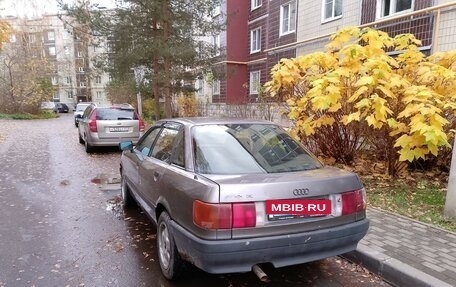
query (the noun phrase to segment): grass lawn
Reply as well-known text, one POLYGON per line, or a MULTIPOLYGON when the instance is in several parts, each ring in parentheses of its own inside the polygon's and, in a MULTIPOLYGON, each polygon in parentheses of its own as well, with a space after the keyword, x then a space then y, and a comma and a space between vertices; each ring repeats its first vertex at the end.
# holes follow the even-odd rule
POLYGON ((57 116, 54 112, 50 111, 41 111, 40 113, 35 115, 33 114, 24 113, 8 114, 0 113, 0 119, 10 119, 23 120, 42 119, 48 119, 57 117, 57 116))
POLYGON ((400 214, 417 220, 423 222, 437 226, 450 231, 456 232, 456 220, 449 221, 443 218, 443 211, 445 203, 446 189, 436 186, 433 182, 421 181, 416 181, 419 183, 409 183, 400 180, 392 184, 382 185, 372 179, 364 180, 368 196, 368 201, 369 205, 400 214))

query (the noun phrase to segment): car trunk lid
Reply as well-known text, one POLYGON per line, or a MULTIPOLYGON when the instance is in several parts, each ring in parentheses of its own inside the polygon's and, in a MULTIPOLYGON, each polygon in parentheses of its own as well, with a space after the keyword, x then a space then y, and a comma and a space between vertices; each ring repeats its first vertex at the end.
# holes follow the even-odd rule
POLYGON ((99 138, 107 139, 108 138, 128 138, 139 137, 139 131, 138 120, 97 120, 97 127, 99 138))
POLYGON ((96 109, 96 121, 98 136, 101 139, 108 139, 131 138, 138 138, 140 135, 139 119, 134 110, 129 109, 113 108, 105 108, 101 109, 96 109))
MULTIPOLYGON (((232 227, 232 238, 244 238, 277 235, 285 233, 296 233, 346 224, 364 218, 365 210, 358 212, 342 215, 342 194, 362 190, 363 186, 356 174, 331 167, 325 167, 318 169, 288 173, 237 175, 208 175, 206 176, 220 185, 220 204, 232 203, 233 207, 253 204, 256 218, 255 226, 240 228, 232 227), (272 215, 267 212, 267 201, 294 200, 321 200, 330 200, 331 208, 331 214, 314 216, 302 215, 292 215, 287 213, 272 215)), ((235 217, 233 208, 233 223, 235 217)))

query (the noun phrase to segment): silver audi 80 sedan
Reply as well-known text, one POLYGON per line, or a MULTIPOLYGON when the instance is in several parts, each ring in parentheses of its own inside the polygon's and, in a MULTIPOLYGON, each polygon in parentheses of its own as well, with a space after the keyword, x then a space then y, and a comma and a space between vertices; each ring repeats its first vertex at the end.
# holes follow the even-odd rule
POLYGON ((159 264, 165 277, 171 280, 181 276, 185 265, 190 263, 209 273, 223 273, 246 272, 262 263, 270 263, 277 268, 321 259, 352 251, 367 232, 369 224, 366 214, 366 195, 362 183, 356 174, 324 165, 277 125, 267 121, 243 119, 182 118, 157 121, 135 145, 127 141, 119 144, 123 151, 120 164, 121 180, 121 194, 125 207, 136 201, 157 225, 157 240, 159 264))

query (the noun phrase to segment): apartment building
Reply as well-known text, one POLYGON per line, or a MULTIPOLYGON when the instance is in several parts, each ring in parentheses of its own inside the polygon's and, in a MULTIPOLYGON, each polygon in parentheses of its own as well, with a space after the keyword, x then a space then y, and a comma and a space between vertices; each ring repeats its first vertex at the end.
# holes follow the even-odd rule
POLYGON ((215 103, 237 104, 257 102, 262 92, 261 85, 268 79, 270 70, 282 57, 292 57, 296 55, 294 47, 273 51, 267 51, 271 47, 276 47, 296 42, 296 29, 298 0, 221 0, 214 12, 214 21, 227 21, 226 29, 219 34, 212 36, 211 42, 217 52, 215 56, 217 60, 213 67, 216 76, 208 82, 203 76, 197 79, 195 86, 198 91, 197 95, 200 100, 215 103), (208 90, 208 86, 213 88, 208 90))
POLYGON ((296 52, 295 47, 287 47, 288 44, 296 42, 297 36, 296 29, 298 5, 300 1, 294 0, 276 0, 272 1, 262 0, 250 0, 249 27, 249 42, 248 77, 248 102, 257 102, 261 96, 262 91, 261 87, 269 78, 269 74, 272 67, 282 58, 290 58, 296 56, 296 52), (283 47, 272 51, 270 49, 271 47, 283 47))
POLYGON ((422 43, 421 49, 426 55, 438 51, 456 49, 456 2, 452 1, 416 0, 364 0, 360 1, 354 0, 323 0, 321 1, 305 1, 306 5, 300 7, 298 13, 297 40, 295 44, 298 55, 304 54, 325 49, 324 45, 328 42, 330 35, 342 27, 349 26, 372 27, 386 32, 393 36, 405 33, 413 33, 422 43))
POLYGON ((221 0, 212 13, 213 21, 227 22, 229 23, 224 30, 217 34, 208 36, 214 48, 215 63, 212 70, 211 80, 201 76, 196 86, 199 90, 199 96, 210 102, 217 103, 240 103, 244 101, 245 97, 245 83, 247 71, 246 63, 247 59, 247 42, 248 34, 247 27, 248 9, 249 3, 244 0, 221 0), (208 92, 207 86, 211 87, 208 92))
MULTIPOLYGON (((210 100, 214 103, 236 104, 257 102, 261 96, 263 84, 270 79, 270 69, 282 58, 289 58, 317 51, 322 51, 329 40, 329 36, 341 28, 347 26, 372 27, 387 32, 393 36, 404 33, 411 33, 423 42, 421 49, 426 55, 435 52, 456 49, 456 2, 447 0, 316 0, 251 0, 247 1, 231 0, 221 0, 219 17, 227 17, 233 13, 238 16, 228 21, 226 32, 221 33, 221 40, 213 39, 213 44, 221 47, 221 54, 217 65, 224 66, 225 75, 214 85, 215 89, 210 100), (248 11, 246 16, 243 9, 248 11)), ((200 89, 200 95, 205 90, 200 89)), ((201 82, 198 86, 204 86, 201 82)))
POLYGON ((107 47, 106 42, 102 42, 95 45, 90 35, 79 29, 67 24, 56 15, 44 15, 39 18, 33 19, 10 17, 3 19, 11 24, 13 31, 10 37, 10 41, 7 45, 19 47, 25 45, 31 48, 32 51, 38 51, 34 57, 45 58, 52 67, 51 71, 48 76, 54 88, 53 101, 65 103, 72 106, 81 101, 92 101, 102 103, 107 102, 105 87, 109 80, 108 76, 100 71, 95 71, 93 64, 94 59, 98 54, 106 53, 107 47))

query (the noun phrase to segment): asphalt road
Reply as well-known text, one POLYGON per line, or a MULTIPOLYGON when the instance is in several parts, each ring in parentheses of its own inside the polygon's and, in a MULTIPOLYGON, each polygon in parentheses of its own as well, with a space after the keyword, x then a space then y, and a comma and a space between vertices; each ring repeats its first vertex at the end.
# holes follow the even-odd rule
POLYGON ((138 208, 124 212, 120 204, 119 175, 118 171, 120 154, 116 149, 103 149, 91 155, 86 154, 83 146, 78 143, 77 131, 71 114, 61 114, 58 119, 25 121, 0 120, 0 287, 11 286, 220 286, 352 286, 390 286, 379 278, 370 274, 364 269, 338 257, 281 269, 265 268, 271 280, 268 284, 260 281, 251 273, 220 275, 211 275, 196 269, 190 270, 184 280, 171 283, 162 277, 157 259, 155 235, 155 228, 138 208))

